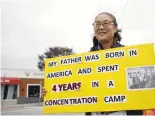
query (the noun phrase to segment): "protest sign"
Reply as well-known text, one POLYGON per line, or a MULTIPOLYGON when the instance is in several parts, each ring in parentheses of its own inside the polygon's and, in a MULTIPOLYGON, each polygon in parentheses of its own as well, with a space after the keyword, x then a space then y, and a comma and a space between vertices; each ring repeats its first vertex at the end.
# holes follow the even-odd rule
POLYGON ((68 113, 83 112, 118 111, 126 110, 151 109, 155 109, 155 98, 154 100, 155 92, 155 65, 154 44, 141 44, 143 45, 138 45, 111 49, 98 51, 59 57, 55 58, 46 59, 45 64, 44 86, 47 91, 47 93, 44 99, 44 113, 48 114, 53 113, 68 113))

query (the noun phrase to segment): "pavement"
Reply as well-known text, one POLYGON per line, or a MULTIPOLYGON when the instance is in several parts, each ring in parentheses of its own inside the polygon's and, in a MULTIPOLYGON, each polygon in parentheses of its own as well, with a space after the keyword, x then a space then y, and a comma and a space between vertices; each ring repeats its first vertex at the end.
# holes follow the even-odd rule
POLYGON ((57 116, 72 115, 72 116, 76 115, 85 116, 84 113, 71 113, 67 114, 69 113, 65 114, 43 114, 43 104, 41 103, 30 103, 28 104, 17 104, 9 105, 8 107, 8 105, 1 107, 1 114, 2 116, 9 115, 44 115, 57 116))
POLYGON ((85 114, 83 113, 73 113, 59 114, 43 114, 43 107, 41 106, 32 106, 30 107, 22 107, 18 108, 6 109, 1 110, 1 114, 2 116, 9 115, 43 115, 58 116, 67 116, 72 115, 72 116, 76 115, 76 116, 80 115, 81 116, 85 116, 85 114))
POLYGON ((26 107, 39 106, 43 106, 43 103, 29 103, 25 104, 5 104, 1 105, 0 109, 1 107, 1 111, 3 108, 4 110, 7 109, 17 108, 26 107))
POLYGON ((17 107, 7 108, 9 109, 6 108, 1 110, 1 115, 42 115, 43 113, 43 107, 41 106, 31 106, 29 107, 17 107))

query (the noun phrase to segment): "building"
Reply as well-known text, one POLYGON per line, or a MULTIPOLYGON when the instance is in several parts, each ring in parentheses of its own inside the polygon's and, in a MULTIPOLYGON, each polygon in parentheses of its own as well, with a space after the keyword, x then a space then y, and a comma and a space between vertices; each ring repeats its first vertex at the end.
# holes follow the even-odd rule
POLYGON ((1 100, 8 100, 17 99, 17 101, 18 103, 23 102, 21 103, 28 102, 34 102, 43 96, 41 96, 41 89, 44 84, 44 80, 43 82, 44 77, 44 73, 40 71, 26 70, 16 70, 2 69, 1 72, 0 82, 1 84, 1 100))

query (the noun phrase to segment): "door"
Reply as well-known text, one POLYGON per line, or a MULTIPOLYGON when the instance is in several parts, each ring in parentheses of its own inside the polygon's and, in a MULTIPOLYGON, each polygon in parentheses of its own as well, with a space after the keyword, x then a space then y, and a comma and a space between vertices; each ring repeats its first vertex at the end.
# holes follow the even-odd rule
POLYGON ((28 85, 28 97, 40 97, 40 85, 28 85))

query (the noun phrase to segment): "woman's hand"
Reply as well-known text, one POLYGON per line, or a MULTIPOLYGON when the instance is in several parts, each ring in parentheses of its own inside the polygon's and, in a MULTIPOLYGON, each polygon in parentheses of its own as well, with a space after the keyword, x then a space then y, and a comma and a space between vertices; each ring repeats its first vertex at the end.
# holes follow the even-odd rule
POLYGON ((45 96, 47 92, 43 86, 42 91, 42 96, 44 97, 45 96))

